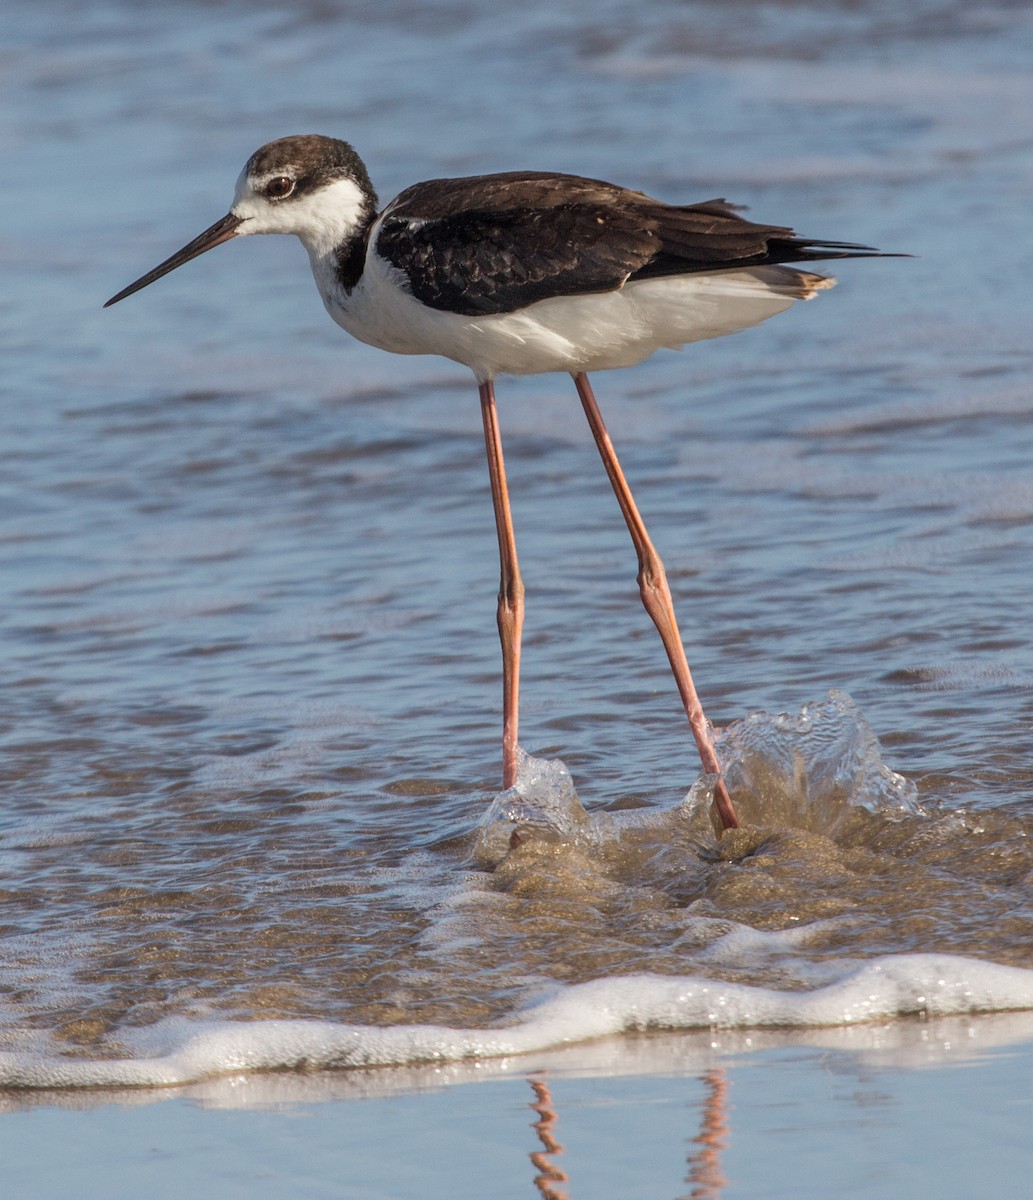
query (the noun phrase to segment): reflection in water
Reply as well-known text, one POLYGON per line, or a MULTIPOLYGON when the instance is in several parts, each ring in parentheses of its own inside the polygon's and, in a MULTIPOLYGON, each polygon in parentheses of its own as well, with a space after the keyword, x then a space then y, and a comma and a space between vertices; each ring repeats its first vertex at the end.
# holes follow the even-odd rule
MULTIPOLYGON (((729 1134, 728 1111, 728 1081, 724 1069, 712 1069, 701 1077, 707 1089, 699 1134, 692 1139, 693 1152, 689 1155, 686 1181, 692 1190, 678 1200, 720 1200, 727 1181, 721 1169, 721 1152, 726 1148, 729 1134)), ((544 1080, 531 1078, 529 1082, 535 1094, 535 1102, 530 1106, 540 1118, 532 1124, 544 1149, 532 1151, 529 1156, 537 1172, 533 1182, 543 1200, 568 1200, 569 1192, 560 1186, 570 1182, 567 1173, 553 1160, 566 1149, 556 1139, 554 1132, 558 1119, 550 1088, 544 1080)))
POLYGON ((531 1107, 539 1115, 538 1120, 532 1124, 544 1149, 532 1151, 529 1158, 538 1172, 533 1181, 544 1200, 566 1200, 569 1194, 567 1190, 553 1185, 568 1183, 568 1175, 552 1160, 552 1156, 563 1154, 564 1147, 555 1138, 553 1131, 557 1121, 557 1115, 554 1108, 550 1089, 544 1080, 530 1079, 530 1083, 536 1098, 531 1107))
POLYGON ((720 1155, 726 1146, 729 1129, 727 1111, 727 1095, 729 1084, 723 1069, 713 1069, 702 1076, 709 1092, 703 1106, 703 1116, 700 1132, 693 1140, 693 1146, 698 1147, 688 1158, 689 1170, 686 1180, 693 1188, 683 1200, 720 1200, 722 1190, 727 1183, 721 1169, 720 1155))

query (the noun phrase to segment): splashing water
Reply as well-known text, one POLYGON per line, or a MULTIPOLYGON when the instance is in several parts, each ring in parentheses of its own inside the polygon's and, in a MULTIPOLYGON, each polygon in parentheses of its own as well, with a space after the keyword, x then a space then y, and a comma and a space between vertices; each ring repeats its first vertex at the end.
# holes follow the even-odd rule
POLYGON ((833 690, 824 702, 804 705, 797 714, 755 712, 716 735, 718 753, 730 791, 738 803, 742 820, 771 827, 779 825, 829 834, 841 827, 852 811, 860 807, 891 821, 920 814, 916 785, 885 766, 878 738, 847 693, 833 690))
MULTIPOLYGON (((924 814, 918 802, 916 785, 884 764, 880 743, 861 711, 844 691, 832 691, 824 702, 805 704, 796 714, 755 712, 714 735, 727 784, 744 823, 769 829, 783 827, 832 835, 853 812, 860 808, 891 821, 924 814)), ((519 749, 516 785, 495 798, 482 823, 477 854, 489 857, 505 845, 514 845, 528 837, 577 846, 599 846, 604 839, 636 827, 655 828, 659 822, 693 821, 708 810, 713 797, 713 780, 702 775, 675 811, 664 816, 653 809, 631 813, 589 815, 579 799, 567 767, 559 760, 540 760, 519 749)))

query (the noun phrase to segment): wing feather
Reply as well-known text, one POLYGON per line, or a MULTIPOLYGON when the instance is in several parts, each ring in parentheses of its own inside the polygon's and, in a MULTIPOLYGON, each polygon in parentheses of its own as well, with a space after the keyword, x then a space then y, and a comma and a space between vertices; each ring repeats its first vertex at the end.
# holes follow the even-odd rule
POLYGON ((468 315, 507 313, 547 298, 615 290, 631 279, 742 268, 747 266, 877 254, 871 247, 798 239, 790 228, 755 224, 738 215, 724 199, 686 206, 669 206, 643 194, 600 181, 554 173, 515 172, 496 175, 427 181, 403 191, 381 214, 375 238, 374 250, 404 272, 415 297, 430 307, 468 315))

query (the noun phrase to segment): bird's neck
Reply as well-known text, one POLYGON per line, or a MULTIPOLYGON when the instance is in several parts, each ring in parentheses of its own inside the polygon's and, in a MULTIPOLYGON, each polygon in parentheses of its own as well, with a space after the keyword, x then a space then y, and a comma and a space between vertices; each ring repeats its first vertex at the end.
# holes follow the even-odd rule
POLYGON ((322 205, 318 220, 307 221, 305 228, 296 231, 308 252, 314 276, 325 302, 343 303, 362 277, 370 231, 376 218, 377 198, 372 189, 358 188, 348 180, 350 187, 334 186, 333 202, 322 205))
POLYGON ((332 271, 335 282, 347 293, 355 287, 362 277, 373 220, 372 216, 363 229, 336 246, 331 255, 333 267, 332 271))
POLYGON ((296 204, 292 213, 292 226, 290 231, 296 233, 307 249, 313 261, 332 255, 356 240, 365 241, 377 209, 377 197, 371 187, 363 186, 350 178, 336 181, 296 204))
POLYGON ((338 243, 329 246, 315 247, 306 242, 313 276, 324 302, 331 311, 347 308, 352 291, 358 286, 363 276, 370 231, 374 223, 370 221, 338 243))

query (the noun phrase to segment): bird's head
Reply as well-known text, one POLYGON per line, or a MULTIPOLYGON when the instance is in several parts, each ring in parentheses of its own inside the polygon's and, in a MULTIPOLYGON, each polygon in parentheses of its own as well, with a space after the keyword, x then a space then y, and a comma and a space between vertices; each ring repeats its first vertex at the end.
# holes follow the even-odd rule
POLYGON ((364 231, 375 215, 377 199, 364 164, 348 142, 317 135, 295 135, 269 142, 252 155, 239 176, 230 212, 162 263, 110 299, 104 307, 115 304, 192 259, 230 239, 251 234, 295 234, 314 257, 329 253, 364 231))

